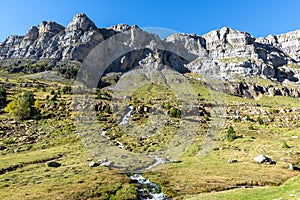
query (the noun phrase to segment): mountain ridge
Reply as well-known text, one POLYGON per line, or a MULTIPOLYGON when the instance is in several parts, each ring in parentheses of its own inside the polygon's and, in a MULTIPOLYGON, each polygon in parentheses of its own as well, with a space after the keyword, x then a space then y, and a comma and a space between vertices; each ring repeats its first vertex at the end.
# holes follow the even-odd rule
MULTIPOLYGON (((232 79, 238 74, 246 77, 254 75, 281 82, 286 81, 295 83, 299 82, 300 76, 300 30, 298 30, 275 36, 271 35, 264 38, 256 38, 247 32, 239 31, 228 27, 224 27, 219 30, 213 30, 201 36, 194 34, 179 33, 171 35, 161 41, 165 44, 169 43, 186 52, 191 55, 195 55, 199 58, 192 62, 183 62, 184 58, 178 58, 178 55, 171 55, 163 51, 151 52, 152 56, 156 53, 160 54, 158 63, 168 63, 171 67, 180 65, 184 66, 192 72, 204 74, 213 71, 228 79, 232 79)), ((98 28, 91 19, 85 14, 77 14, 66 27, 52 21, 47 22, 43 21, 40 25, 31 27, 24 36, 9 36, 4 42, 0 43, 0 60, 15 59, 32 59, 36 60, 47 59, 52 59, 56 61, 64 61, 69 60, 82 62, 91 50, 108 38, 121 32, 139 29, 136 25, 131 26, 124 24, 120 24, 106 28, 98 28)), ((118 66, 118 62, 115 63, 114 70, 122 65, 122 69, 129 69, 133 68, 133 64, 149 56, 149 51, 139 51, 126 56, 126 61, 118 66)), ((156 36, 149 34, 150 40, 157 41, 156 36)))

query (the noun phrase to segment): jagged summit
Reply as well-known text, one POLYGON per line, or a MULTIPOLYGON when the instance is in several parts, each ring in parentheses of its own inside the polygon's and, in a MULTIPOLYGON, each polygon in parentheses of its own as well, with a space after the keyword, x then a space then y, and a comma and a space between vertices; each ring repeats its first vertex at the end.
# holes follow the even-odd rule
POLYGON ((108 28, 109 29, 119 32, 127 31, 131 29, 132 27, 133 29, 140 28, 136 25, 131 26, 127 24, 121 23, 122 24, 114 25, 108 28))
POLYGON ((83 31, 92 30, 96 30, 97 28, 95 24, 90 20, 86 14, 76 14, 66 28, 67 31, 81 30, 83 31))

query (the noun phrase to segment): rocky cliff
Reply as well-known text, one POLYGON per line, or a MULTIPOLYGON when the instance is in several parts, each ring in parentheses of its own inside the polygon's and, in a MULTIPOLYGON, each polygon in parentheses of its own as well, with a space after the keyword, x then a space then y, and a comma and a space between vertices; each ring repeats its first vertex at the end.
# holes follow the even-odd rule
POLYGON ((52 21, 48 22, 43 21, 39 26, 32 26, 24 36, 9 36, 0 46, 0 59, 12 59, 21 58, 38 59, 73 60, 82 61, 88 52, 101 42, 111 36, 121 31, 128 30, 132 27, 123 24, 105 29, 98 29, 92 21, 84 14, 77 14, 66 28, 52 21))
MULTIPOLYGON (((212 31, 202 36, 191 34, 176 34, 172 35, 160 42, 166 45, 170 45, 178 51, 182 50, 195 58, 192 62, 186 60, 173 52, 168 52, 161 50, 152 50, 146 49, 128 53, 111 65, 109 72, 122 72, 132 68, 148 57, 153 57, 153 62, 157 62, 168 65, 182 72, 189 71, 202 74, 214 72, 225 79, 233 79, 237 77, 236 75, 245 77, 254 75, 281 82, 286 81, 297 83, 299 81, 300 75, 300 47, 300 31, 296 31, 285 34, 263 38, 255 38, 248 33, 239 31, 226 27, 221 29, 212 31)), ((4 42, 0 43, 0 60, 15 59, 31 59, 35 60, 50 59, 57 61, 61 61, 70 60, 82 62, 91 50, 100 43, 108 38, 121 32, 138 29, 138 26, 130 26, 123 24, 118 25, 107 28, 99 28, 84 14, 77 14, 66 28, 54 22, 43 22, 38 26, 32 26, 24 36, 10 36, 4 42)), ((157 43, 157 36, 150 34, 150 39, 157 43)))

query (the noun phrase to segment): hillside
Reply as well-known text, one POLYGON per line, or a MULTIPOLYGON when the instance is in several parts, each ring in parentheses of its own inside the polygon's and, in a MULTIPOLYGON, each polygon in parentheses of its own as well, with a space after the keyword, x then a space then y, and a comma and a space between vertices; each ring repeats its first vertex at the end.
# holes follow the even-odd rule
POLYGON ((162 39, 137 27, 122 24, 106 28, 99 28, 84 14, 77 14, 66 28, 54 22, 44 22, 29 29, 25 36, 9 36, 0 46, 0 199, 137 199, 250 199, 300 199, 299 183, 300 151, 299 134, 300 128, 299 51, 299 31, 263 38, 255 38, 248 33, 225 27, 200 36, 193 34, 174 34, 162 39))

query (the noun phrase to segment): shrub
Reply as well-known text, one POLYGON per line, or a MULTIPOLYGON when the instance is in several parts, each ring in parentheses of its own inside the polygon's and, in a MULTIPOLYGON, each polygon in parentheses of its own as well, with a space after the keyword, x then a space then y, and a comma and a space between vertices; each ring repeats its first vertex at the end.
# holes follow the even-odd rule
POLYGON ((230 141, 232 141, 237 138, 234 128, 230 125, 227 130, 226 139, 230 141))
POLYGON ((239 117, 238 117, 234 119, 234 122, 241 122, 241 118, 239 117))
POLYGON ((264 122, 262 118, 258 117, 257 120, 257 121, 260 125, 264 124, 264 122))
POLYGON ((168 111, 169 110, 171 109, 171 106, 169 102, 168 102, 165 107, 168 111))
POLYGON ((57 101, 58 95, 56 94, 52 96, 51 101, 57 101))
POLYGON ((105 105, 103 111, 104 112, 108 113, 109 111, 110 113, 110 106, 109 105, 105 105))
POLYGON ((137 105, 139 102, 139 100, 135 97, 132 102, 134 104, 132 105, 137 105))
POLYGON ((249 115, 247 115, 246 118, 247 121, 250 121, 251 119, 249 115))
POLYGON ((248 126, 249 131, 250 130, 254 130, 254 128, 252 124, 248 126))
POLYGON ((180 109, 179 109, 172 107, 169 112, 169 116, 173 118, 180 118, 181 117, 181 113, 180 109))
POLYGON ((71 86, 64 86, 62 89, 62 93, 65 94, 71 94, 72 90, 71 86))

